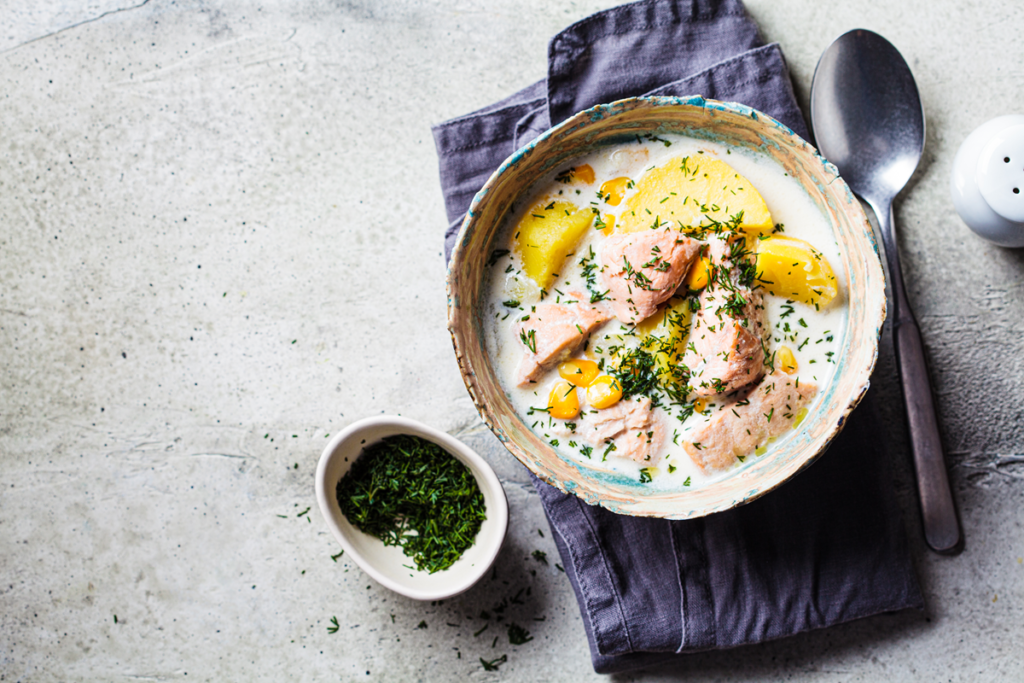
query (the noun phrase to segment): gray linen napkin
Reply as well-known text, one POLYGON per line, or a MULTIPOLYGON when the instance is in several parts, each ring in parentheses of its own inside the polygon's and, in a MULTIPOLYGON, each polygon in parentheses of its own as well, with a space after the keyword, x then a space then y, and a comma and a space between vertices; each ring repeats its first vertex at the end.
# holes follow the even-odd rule
MULTIPOLYGON (((777 491, 743 507, 701 519, 676 522, 616 515, 533 479, 580 607, 596 672, 609 673, 669 661, 682 653, 756 643, 879 613, 923 605, 886 466, 890 453, 871 436, 880 432, 871 391, 821 460, 777 491)), ((433 128, 440 163, 440 176, 450 223, 445 240, 446 258, 474 194, 507 156, 554 124, 592 105, 635 95, 696 95, 739 102, 766 112, 806 137, 805 123, 794 98, 786 64, 777 44, 762 45, 757 29, 738 0, 645 0, 598 13, 571 26, 550 40, 548 77, 492 106, 433 128)))

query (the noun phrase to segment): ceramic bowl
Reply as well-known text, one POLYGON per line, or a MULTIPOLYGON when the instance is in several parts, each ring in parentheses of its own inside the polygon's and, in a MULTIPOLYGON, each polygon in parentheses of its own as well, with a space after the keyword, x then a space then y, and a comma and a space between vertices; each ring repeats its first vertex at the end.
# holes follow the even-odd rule
POLYGON ((391 416, 380 416, 362 420, 351 425, 333 438, 323 452, 318 464, 315 483, 318 505, 328 526, 347 556, 377 582, 394 591, 416 600, 435 600, 449 598, 468 590, 488 571, 503 544, 508 524, 508 503, 502 487, 497 477, 486 461, 455 438, 410 419, 391 416), (338 483, 365 447, 390 436, 400 434, 414 435, 434 442, 469 468, 483 493, 487 516, 473 545, 450 568, 432 574, 408 568, 413 562, 397 547, 384 545, 378 538, 364 533, 349 523, 340 509, 335 492, 338 483))
POLYGON ((596 107, 575 115, 515 153, 495 172, 474 199, 458 237, 448 270, 448 323, 465 384, 482 417, 508 450, 541 479, 586 501, 622 514, 680 519, 700 517, 752 501, 779 486, 807 466, 827 448, 865 392, 877 355, 877 344, 885 313, 884 280, 874 236, 861 206, 833 166, 816 153, 814 148, 779 122, 745 106, 695 98, 634 98, 596 107), (482 329, 488 258, 509 206, 539 177, 603 145, 634 139, 635 135, 670 133, 716 142, 770 157, 804 187, 834 231, 844 266, 848 323, 837 353, 837 366, 829 384, 820 388, 819 397, 800 427, 780 438, 766 457, 754 458, 715 482, 691 491, 653 491, 634 480, 593 470, 558 454, 515 412, 492 367, 482 329))

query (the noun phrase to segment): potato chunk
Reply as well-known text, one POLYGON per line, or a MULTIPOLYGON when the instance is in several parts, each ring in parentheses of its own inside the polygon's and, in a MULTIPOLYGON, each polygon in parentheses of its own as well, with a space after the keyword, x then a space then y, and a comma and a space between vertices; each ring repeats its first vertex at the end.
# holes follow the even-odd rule
POLYGON ((657 313, 636 326, 636 332, 642 336, 641 347, 653 355, 656 369, 663 385, 684 384, 687 371, 682 363, 690 330, 692 318, 692 309, 688 298, 673 298, 661 307, 657 313))
POLYGON ((792 237, 774 236, 758 242, 756 249, 756 269, 758 282, 771 294, 799 301, 811 305, 823 306, 828 304, 838 293, 837 279, 825 257, 807 242, 792 237))
POLYGON ((572 252, 594 220, 594 214, 589 208, 581 210, 571 203, 563 201, 554 201, 546 204, 542 202, 533 207, 520 222, 516 229, 516 249, 522 258, 524 272, 543 289, 549 289, 568 254, 572 252))
POLYGON ((678 157, 661 166, 646 173, 636 184, 636 192, 627 199, 627 207, 620 219, 618 232, 634 232, 665 224, 688 227, 709 226, 715 222, 726 223, 742 211, 739 227, 749 234, 769 234, 773 228, 772 218, 762 197, 748 180, 723 161, 702 155, 695 155, 687 157, 678 157))

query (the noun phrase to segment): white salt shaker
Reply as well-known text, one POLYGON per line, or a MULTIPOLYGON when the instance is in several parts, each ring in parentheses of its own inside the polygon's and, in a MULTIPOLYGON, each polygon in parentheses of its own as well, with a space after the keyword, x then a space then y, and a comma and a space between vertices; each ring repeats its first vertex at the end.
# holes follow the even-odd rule
POLYGON ((975 233, 1001 246, 1012 247, 1024 247, 1024 115, 1007 115, 990 120, 972 132, 961 145, 954 160, 951 182, 951 191, 955 208, 963 220, 975 233))

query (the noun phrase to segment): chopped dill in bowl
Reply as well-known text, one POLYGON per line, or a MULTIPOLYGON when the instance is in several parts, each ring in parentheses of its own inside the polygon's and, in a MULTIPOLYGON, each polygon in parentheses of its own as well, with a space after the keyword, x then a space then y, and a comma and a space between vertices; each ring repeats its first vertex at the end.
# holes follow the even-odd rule
POLYGON ((397 434, 367 447, 337 485, 336 496, 342 512, 349 522, 364 532, 378 538, 387 546, 397 545, 413 560, 418 570, 433 573, 450 568, 472 544, 486 517, 484 497, 470 469, 438 445, 421 437, 397 434))

